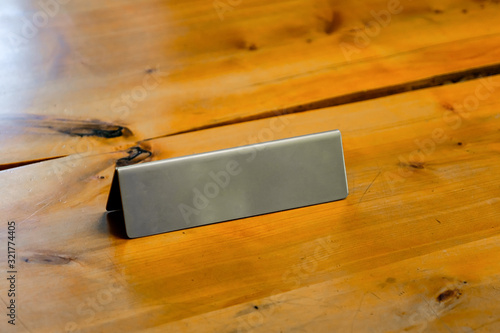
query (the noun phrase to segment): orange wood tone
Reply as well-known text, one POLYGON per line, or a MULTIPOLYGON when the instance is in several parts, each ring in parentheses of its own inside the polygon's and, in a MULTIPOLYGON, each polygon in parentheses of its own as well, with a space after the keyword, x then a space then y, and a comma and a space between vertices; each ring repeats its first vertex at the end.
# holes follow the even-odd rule
MULTIPOLYGON (((7 242, 7 220, 17 222, 18 320, 15 330, 1 319, 1 332, 295 332, 495 332, 500 330, 499 312, 500 268, 500 167, 498 161, 500 149, 499 107, 500 75, 356 103, 264 119, 145 141, 140 144, 140 148, 153 154, 137 154, 138 149, 103 152, 97 150, 7 170, 1 172, 3 226, 0 230, 1 245, 7 242), (122 239, 119 229, 104 210, 113 170, 117 162, 138 163, 327 130, 337 128, 342 130, 350 194, 346 200, 132 240, 122 239)), ((0 297, 6 304, 8 284, 0 284, 0 297)), ((7 256, 0 257, 2 271, 7 267, 7 256)))
POLYGON ((141 140, 269 115, 276 110, 294 111, 349 102, 412 87, 423 83, 435 84, 435 77, 498 64, 500 53, 499 1, 451 1, 367 0, 360 2, 344 2, 328 0, 305 0, 273 2, 261 0, 206 0, 172 1, 146 0, 75 1, 59 0, 62 5, 40 6, 56 0, 20 0, 0 3, 0 141, 9 152, 0 155, 2 168, 40 159, 85 153, 92 147, 104 151, 119 150, 141 140))

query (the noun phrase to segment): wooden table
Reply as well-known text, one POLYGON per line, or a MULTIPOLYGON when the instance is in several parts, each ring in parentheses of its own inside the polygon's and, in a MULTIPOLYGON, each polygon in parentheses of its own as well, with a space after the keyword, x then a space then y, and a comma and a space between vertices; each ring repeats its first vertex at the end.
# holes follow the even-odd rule
POLYGON ((0 3, 0 172, 2 219, 0 231, 0 297, 4 305, 0 332, 500 332, 500 33, 498 1, 450 1, 370 0, 345 3, 322 0, 267 1, 259 0, 117 1, 21 0, 0 3), (137 239, 126 239, 104 211, 114 166, 139 163, 339 128, 342 132, 350 194, 346 200, 137 239), (15 300, 15 326, 8 323, 11 301, 15 300), (16 263, 8 260, 9 243, 16 263))

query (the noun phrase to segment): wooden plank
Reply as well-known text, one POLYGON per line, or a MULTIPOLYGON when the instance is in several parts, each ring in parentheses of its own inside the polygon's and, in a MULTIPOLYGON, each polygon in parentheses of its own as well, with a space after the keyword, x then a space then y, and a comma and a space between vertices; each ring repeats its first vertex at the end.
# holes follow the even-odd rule
MULTIPOLYGON (((0 155, 0 163, 3 169, 31 161, 98 150, 119 150, 139 140, 271 115, 274 111, 289 112, 365 99, 403 89, 460 79, 474 68, 497 65, 500 54, 500 27, 497 23, 500 7, 496 1, 402 1, 396 9, 381 0, 341 3, 319 0, 301 0, 276 3, 260 0, 246 0, 235 6, 237 2, 196 0, 179 2, 150 0, 134 1, 93 1, 82 3, 72 1, 53 9, 45 22, 37 1, 27 1, 17 4, 1 4, 0 44, 4 51, 0 56, 0 141, 6 152, 0 155), (213 6, 222 3, 229 6, 222 19, 213 6), (40 26, 29 28, 34 16, 40 26)), ((485 71, 499 72, 496 66, 485 71)))
MULTIPOLYGON (((500 236, 496 236, 415 257, 385 266, 354 273, 317 284, 303 287, 282 294, 278 288, 272 296, 155 327, 145 332, 198 332, 202 326, 205 332, 281 332, 295 331, 310 332, 493 332, 500 330, 500 303, 495 301, 500 296, 499 253, 500 236)), ((302 261, 298 265, 311 269, 325 257, 317 257, 310 251, 306 264, 302 261)), ((302 268, 298 276, 306 276, 310 273, 302 268)))
MULTIPOLYGON (((318 331, 331 328, 338 318, 349 318, 338 326, 341 331, 373 328, 377 332, 408 328, 420 333, 422 327, 443 332, 448 328, 466 327, 485 331, 498 326, 498 247, 500 206, 498 154, 500 150, 499 103, 500 75, 491 78, 401 94, 375 100, 233 125, 142 142, 140 148, 84 156, 75 155, 0 172, 4 226, 0 231, 1 243, 6 244, 7 220, 17 222, 17 248, 19 331, 54 332, 136 331, 140 329, 192 331, 266 331, 300 329, 318 331), (114 165, 167 158, 265 140, 335 129, 342 130, 350 193, 346 200, 133 240, 122 239, 114 221, 105 215, 104 209, 114 165), (267 304, 271 299, 280 304, 275 319, 254 319, 252 307, 272 311, 267 304), (436 311, 437 320, 427 310, 436 311)), ((7 303, 7 283, 1 283, 0 290, 3 302, 7 303)), ((0 256, 0 267, 6 267, 6 256, 0 256)))

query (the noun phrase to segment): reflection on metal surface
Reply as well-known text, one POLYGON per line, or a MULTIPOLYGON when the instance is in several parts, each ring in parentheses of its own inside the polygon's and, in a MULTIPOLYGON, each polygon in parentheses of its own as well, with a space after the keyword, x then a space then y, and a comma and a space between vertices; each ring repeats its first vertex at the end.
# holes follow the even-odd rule
POLYGON ((338 130, 330 131, 217 151, 116 168, 115 175, 106 210, 122 210, 128 237, 134 238, 279 211, 333 201, 345 198, 348 193, 342 146, 341 135, 338 130))

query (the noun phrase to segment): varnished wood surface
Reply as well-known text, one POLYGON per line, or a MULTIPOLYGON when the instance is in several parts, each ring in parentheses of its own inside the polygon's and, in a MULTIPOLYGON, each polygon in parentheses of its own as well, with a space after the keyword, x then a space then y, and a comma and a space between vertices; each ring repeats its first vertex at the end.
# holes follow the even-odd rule
MULTIPOLYGON (((497 332, 500 328, 498 294, 500 283, 499 239, 500 187, 498 156, 500 149, 499 105, 500 75, 351 104, 237 124, 142 142, 135 150, 71 156, 7 170, 0 173, 3 217, 17 222, 19 317, 15 332, 117 332, 363 332, 497 332), (322 131, 336 128, 342 130, 350 193, 346 200, 133 240, 123 239, 114 222, 105 213, 104 208, 114 166, 118 163, 135 163, 236 146, 265 139, 274 139, 322 131), (464 101, 476 101, 473 107, 464 107, 464 101)), ((6 285, 1 284, 0 296, 5 303, 6 285)), ((0 231, 3 243, 6 238, 6 226, 0 231)), ((3 320, 2 331, 13 331, 3 320)), ((1 256, 0 267, 6 267, 6 258, 1 256)))
POLYGON ((388 1, 370 0, 351 2, 308 0, 270 2, 259 0, 123 1, 66 1, 31 33, 25 27, 41 14, 39 1, 21 0, 0 3, 0 196, 2 219, 0 233, 0 298, 7 307, 9 287, 7 279, 7 221, 16 221, 16 326, 7 324, 6 309, 0 312, 0 332, 405 332, 500 332, 500 93, 500 47, 499 1, 401 1, 396 10, 388 1), (333 129, 342 130, 350 194, 346 200, 133 240, 125 239, 119 222, 104 211, 114 166, 139 163, 333 129), (377 21, 373 13, 393 10, 385 22, 377 21))
POLYGON ((498 1, 412 1, 390 2, 378 0, 347 2, 324 0, 308 0, 272 2, 260 0, 219 0, 161 1, 157 0, 67 1, 57 7, 41 7, 37 1, 25 0, 0 4, 0 140, 6 152, 0 155, 0 169, 52 157, 123 149, 141 140, 271 115, 275 112, 291 112, 346 103, 402 91, 415 87, 457 81, 486 66, 495 66, 490 71, 499 72, 500 43, 499 6, 498 1))

